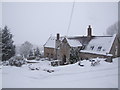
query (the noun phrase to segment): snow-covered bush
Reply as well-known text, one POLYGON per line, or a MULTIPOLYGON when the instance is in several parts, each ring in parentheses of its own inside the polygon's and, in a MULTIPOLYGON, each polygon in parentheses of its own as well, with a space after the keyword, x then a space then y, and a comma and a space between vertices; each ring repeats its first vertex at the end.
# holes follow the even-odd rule
POLYGON ((83 67, 85 66, 81 64, 81 61, 79 61, 78 64, 79 66, 83 67))
POLYGON ((9 59, 9 65, 14 66, 20 67, 27 62, 22 58, 24 57, 21 56, 15 56, 9 59))
POLYGON ((88 61, 92 62, 91 63, 91 66, 94 66, 99 65, 101 60, 99 59, 101 58, 96 58, 88 61))
POLYGON ((40 57, 36 57, 36 60, 40 60, 40 57))
POLYGON ((70 56, 70 63, 72 64, 76 63, 79 59, 79 48, 71 48, 70 53, 71 53, 70 56))
POLYGON ((29 64, 28 67, 30 70, 39 70, 40 68, 41 67, 34 66, 31 64, 29 64))
POLYGON ((9 65, 9 61, 3 61, 2 64, 4 66, 8 66, 9 65))

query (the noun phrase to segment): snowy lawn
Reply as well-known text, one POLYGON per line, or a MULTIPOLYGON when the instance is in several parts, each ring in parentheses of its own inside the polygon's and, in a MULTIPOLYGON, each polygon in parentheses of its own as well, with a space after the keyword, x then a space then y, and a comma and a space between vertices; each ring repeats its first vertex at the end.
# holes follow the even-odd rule
POLYGON ((0 61, 0 89, 2 89, 2 66, 0 61))
POLYGON ((50 66, 48 61, 40 61, 39 63, 35 63, 31 65, 28 64, 21 67, 9 66, 3 66, 2 73, 3 77, 2 78, 2 87, 5 88, 118 88, 118 59, 114 59, 114 62, 112 63, 108 63, 104 61, 101 61, 99 65, 93 66, 91 66, 90 62, 85 60, 81 64, 85 65, 84 66, 84 67, 79 66, 78 63, 70 65, 54 67, 50 66), (54 72, 50 73, 45 70, 54 70, 54 72), (36 69, 36 68, 40 70, 30 70, 30 68, 36 69))

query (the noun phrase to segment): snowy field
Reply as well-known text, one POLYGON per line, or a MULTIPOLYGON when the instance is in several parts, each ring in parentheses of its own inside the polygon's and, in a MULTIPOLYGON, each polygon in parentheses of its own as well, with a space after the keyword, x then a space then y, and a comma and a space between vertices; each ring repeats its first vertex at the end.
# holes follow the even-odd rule
MULTIPOLYGON (((50 66, 48 61, 39 61, 39 63, 35 63, 31 65, 29 64, 21 66, 23 67, 7 66, 3 66, 2 73, 2 87, 5 88, 118 88, 118 59, 114 59, 114 62, 112 63, 108 63, 104 61, 101 61, 99 65, 93 66, 91 66, 90 62, 85 60, 81 63, 85 66, 83 67, 79 66, 78 63, 70 65, 54 67, 50 66), (54 70, 54 72, 50 73, 45 70, 54 70), (34 69, 35 68, 39 69, 37 70, 30 70, 30 68, 34 69)), ((0 71, 0 75, 1 77, 1 73, 0 71)), ((1 72, 1 68, 0 70, 1 72)))

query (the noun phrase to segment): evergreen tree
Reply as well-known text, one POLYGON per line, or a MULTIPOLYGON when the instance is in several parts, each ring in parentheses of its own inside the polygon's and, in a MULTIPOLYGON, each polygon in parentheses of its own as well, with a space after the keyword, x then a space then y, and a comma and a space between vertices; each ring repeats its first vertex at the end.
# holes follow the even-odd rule
POLYGON ((15 55, 15 45, 13 45, 13 39, 12 41, 13 36, 8 29, 8 28, 6 25, 3 30, 2 28, 2 61, 8 60, 9 59, 15 55))
POLYGON ((79 59, 79 48, 72 48, 70 51, 71 55, 70 53, 70 62, 71 64, 76 63, 79 59))
POLYGON ((38 47, 37 47, 35 52, 35 56, 40 56, 40 51, 38 47))
POLYGON ((33 52, 34 51, 30 50, 29 54, 29 58, 30 56, 34 56, 33 53, 33 52))

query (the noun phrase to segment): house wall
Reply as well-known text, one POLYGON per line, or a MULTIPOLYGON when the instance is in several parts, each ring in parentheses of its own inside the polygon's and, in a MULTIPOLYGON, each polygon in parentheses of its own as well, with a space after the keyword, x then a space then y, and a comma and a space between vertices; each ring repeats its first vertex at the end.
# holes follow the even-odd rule
POLYGON ((69 63, 70 53, 70 47, 66 39, 64 38, 65 39, 61 41, 61 42, 57 40, 56 41, 56 46, 60 46, 59 47, 56 52, 57 56, 56 54, 58 60, 62 60, 61 64, 64 64, 65 62, 69 63))
POLYGON ((120 56, 120 47, 119 36, 117 35, 114 41, 110 51, 109 53, 113 55, 113 57, 117 57, 120 56))
POLYGON ((66 56, 66 62, 69 63, 70 53, 70 45, 69 47, 68 43, 64 43, 64 41, 60 46, 59 54, 57 55, 59 55, 58 58, 63 61, 64 64, 64 56, 66 56))
POLYGON ((56 48, 49 48, 49 47, 44 47, 44 57, 52 58, 53 55, 53 59, 58 59, 58 60, 62 60, 62 63, 65 63, 66 62, 69 63, 69 58, 70 58, 70 47, 68 43, 66 40, 64 40, 62 42, 60 40, 56 40, 55 46, 56 48), (64 58, 64 56, 66 57, 64 58), (64 61, 66 61, 64 62, 64 61), (57 48, 57 49, 56 48, 57 48), (52 54, 52 55, 51 55, 52 54), (65 59, 65 60, 64 60, 65 59))
POLYGON ((44 57, 53 58, 54 58, 55 54, 55 52, 54 48, 52 48, 44 47, 44 57))
POLYGON ((62 61, 63 59, 63 63, 64 62, 63 58, 64 60, 64 54, 66 57, 66 62, 69 63, 70 54, 70 50, 68 46, 67 48, 63 49, 61 49, 60 53, 61 53, 60 57, 62 61))
POLYGON ((59 52, 60 54, 59 48, 60 50, 60 44, 61 42, 58 38, 55 43, 55 49, 56 47, 55 51, 56 55, 55 54, 55 59, 59 59, 60 61, 60 59, 59 56, 60 58, 59 52))
POLYGON ((95 54, 87 53, 80 52, 79 56, 81 60, 82 59, 87 59, 100 57, 98 58, 106 58, 107 56, 95 54))
POLYGON ((117 50, 116 52, 117 44, 117 37, 116 37, 112 45, 111 49, 109 53, 113 55, 113 57, 114 57, 118 56, 116 54, 117 50))

